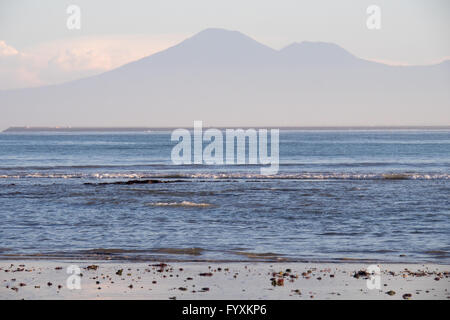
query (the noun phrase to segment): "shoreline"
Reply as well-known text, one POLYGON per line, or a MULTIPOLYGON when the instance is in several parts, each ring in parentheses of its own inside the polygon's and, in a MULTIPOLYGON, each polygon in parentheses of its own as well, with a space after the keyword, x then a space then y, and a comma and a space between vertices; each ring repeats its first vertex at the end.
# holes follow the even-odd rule
POLYGON ((52 262, 58 262, 65 263, 69 262, 116 263, 128 263, 132 264, 145 263, 160 263, 183 264, 181 263, 218 264, 273 264, 281 263, 290 264, 328 264, 332 265, 347 264, 360 264, 369 265, 373 264, 388 265, 427 265, 446 266, 450 267, 449 261, 441 261, 437 260, 429 261, 422 260, 418 261, 402 261, 375 259, 351 258, 319 259, 300 259, 280 257, 276 259, 272 258, 265 259, 261 258, 235 259, 201 259, 189 258, 183 259, 179 257, 157 256, 131 257, 116 257, 102 256, 98 257, 88 256, 84 257, 80 256, 75 257, 70 255, 70 257, 45 255, 36 254, 27 256, 15 255, 0 255, 0 264, 6 262, 11 261, 52 262))
POLYGON ((437 299, 446 300, 450 299, 450 265, 406 263, 393 263, 373 264, 349 261, 336 263, 274 262, 255 262, 251 261, 239 262, 164 262, 148 261, 144 262, 105 260, 50 260, 0 259, 0 299, 154 299, 159 300, 176 299, 203 300, 242 299, 273 299, 277 300, 302 299, 349 299, 353 300, 366 299, 437 299), (379 279, 369 271, 376 267, 380 268, 379 279), (80 289, 70 288, 79 281, 80 289))

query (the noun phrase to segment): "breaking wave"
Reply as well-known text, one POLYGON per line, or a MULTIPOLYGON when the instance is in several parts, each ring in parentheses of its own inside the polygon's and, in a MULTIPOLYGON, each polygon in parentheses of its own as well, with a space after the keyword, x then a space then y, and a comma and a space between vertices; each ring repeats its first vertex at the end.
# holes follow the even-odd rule
POLYGON ((253 173, 24 173, 0 174, 0 179, 30 179, 34 178, 51 179, 153 179, 158 179, 162 178, 169 179, 218 179, 260 179, 264 180, 271 179, 310 180, 409 180, 450 180, 450 173, 344 173, 282 173, 270 176, 253 173))
POLYGON ((196 203, 188 201, 183 201, 181 202, 161 202, 151 203, 147 203, 147 205, 152 206, 172 207, 211 207, 212 205, 213 204, 205 203, 196 203))

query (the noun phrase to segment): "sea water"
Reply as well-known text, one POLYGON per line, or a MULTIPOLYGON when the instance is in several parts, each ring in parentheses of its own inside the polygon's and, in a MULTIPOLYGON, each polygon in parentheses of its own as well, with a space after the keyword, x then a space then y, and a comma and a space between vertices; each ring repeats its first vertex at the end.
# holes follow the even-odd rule
POLYGON ((0 133, 0 254, 3 258, 23 256, 90 259, 165 260, 188 260, 347 261, 450 262, 450 130, 282 130, 279 139, 279 172, 274 175, 260 175, 260 165, 173 165, 170 153, 176 142, 171 141, 171 131, 139 132, 70 132, 0 133), (127 181, 148 179, 163 182, 139 184, 127 181))

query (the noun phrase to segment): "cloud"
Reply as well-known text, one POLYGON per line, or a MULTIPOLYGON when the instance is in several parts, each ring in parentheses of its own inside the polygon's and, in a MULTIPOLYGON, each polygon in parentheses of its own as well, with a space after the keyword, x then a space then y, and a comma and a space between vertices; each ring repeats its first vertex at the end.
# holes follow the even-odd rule
POLYGON ((134 61, 174 45, 187 37, 183 34, 170 34, 168 35, 137 35, 93 36, 53 41, 22 50, 17 49, 0 40, 0 90, 40 86, 60 83, 98 74, 118 67, 129 62, 134 61))
POLYGON ((16 49, 12 47, 7 45, 6 42, 2 41, 0 41, 0 56, 4 57, 9 56, 13 56, 18 54, 19 53, 16 49))
POLYGON ((42 84, 36 73, 38 66, 37 60, 32 56, 20 52, 13 47, 8 45, 5 41, 0 41, 0 89, 10 89, 27 86, 37 86, 42 84))

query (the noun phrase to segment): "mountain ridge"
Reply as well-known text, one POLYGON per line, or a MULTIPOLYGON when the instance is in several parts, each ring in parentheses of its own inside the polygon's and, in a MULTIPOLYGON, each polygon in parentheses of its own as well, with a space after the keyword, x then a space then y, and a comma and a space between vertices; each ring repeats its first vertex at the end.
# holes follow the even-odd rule
MULTIPOLYGON (((0 92, 11 91, 34 89, 46 87, 52 87, 74 83, 88 79, 94 78, 118 71, 142 63, 146 63, 149 61, 183 46, 191 42, 200 40, 210 42, 211 40, 217 40, 217 36, 224 35, 237 35, 239 38, 249 40, 274 55, 281 54, 278 58, 281 60, 286 58, 285 52, 292 51, 299 53, 299 48, 310 52, 310 57, 317 52, 319 47, 324 47, 333 48, 334 53, 339 53, 340 57, 345 57, 346 60, 352 58, 356 61, 363 62, 369 64, 376 64, 388 67, 430 67, 442 65, 450 65, 450 59, 442 61, 438 63, 427 65, 393 65, 358 57, 335 43, 319 41, 311 41, 293 42, 286 46, 278 50, 272 48, 259 42, 256 40, 238 31, 218 28, 207 28, 171 47, 134 61, 129 62, 114 69, 108 70, 99 74, 87 77, 56 84, 34 87, 30 87, 2 90, 0 92)), ((320 55, 322 65, 329 66, 322 54, 320 55)), ((300 54, 296 58, 298 59, 306 58, 300 54)), ((298 61, 304 64, 311 61, 298 61)))
POLYGON ((2 111, 0 126, 94 126, 98 127, 135 126, 145 127, 158 126, 191 126, 194 120, 204 120, 205 125, 220 126, 306 126, 448 125, 450 121, 450 82, 449 63, 418 67, 396 67, 361 59, 335 44, 316 42, 294 43, 280 50, 270 48, 239 32, 219 29, 207 29, 165 50, 98 75, 57 85, 0 92, 0 107, 2 111))

